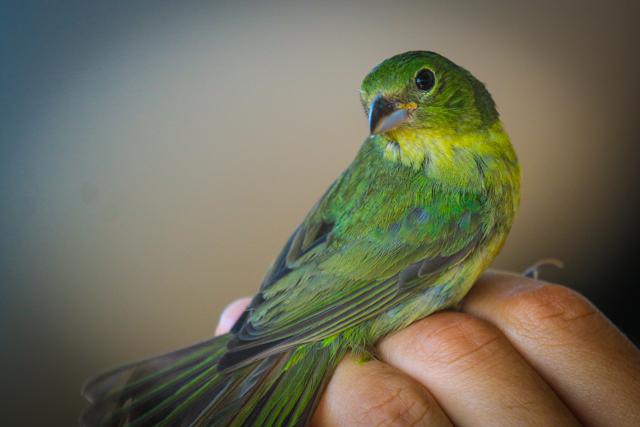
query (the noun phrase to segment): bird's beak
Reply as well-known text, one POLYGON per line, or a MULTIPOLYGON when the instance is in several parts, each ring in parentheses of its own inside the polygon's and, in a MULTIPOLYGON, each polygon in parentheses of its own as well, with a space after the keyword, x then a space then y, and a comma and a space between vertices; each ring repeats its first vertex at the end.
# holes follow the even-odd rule
POLYGON ((369 111, 369 125, 371 134, 380 134, 395 128, 408 120, 410 116, 410 112, 416 108, 416 103, 402 104, 394 103, 387 100, 379 93, 371 103, 369 111))

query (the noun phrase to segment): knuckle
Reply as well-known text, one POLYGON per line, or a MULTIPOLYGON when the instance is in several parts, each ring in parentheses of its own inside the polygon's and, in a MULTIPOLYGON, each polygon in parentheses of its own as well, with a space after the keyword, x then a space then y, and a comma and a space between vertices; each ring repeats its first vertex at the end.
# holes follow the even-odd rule
POLYGON ((410 380, 396 375, 387 375, 376 379, 376 386, 370 388, 370 392, 366 395, 358 412, 357 421, 353 424, 372 426, 393 426, 404 427, 428 425, 428 421, 434 410, 433 403, 426 397, 426 391, 422 387, 410 380))
POLYGON ((565 330, 578 331, 587 325, 598 311, 587 299, 578 293, 564 286, 550 284, 546 284, 517 294, 506 304, 507 316, 509 320, 522 330, 534 333, 538 332, 561 331, 565 330))
POLYGON ((431 364, 454 367, 458 370, 470 369, 485 362, 499 351, 501 347, 500 341, 504 339, 499 330, 486 322, 470 315, 462 313, 447 312, 433 316, 417 323, 411 345, 411 350, 418 354, 421 359, 431 364))

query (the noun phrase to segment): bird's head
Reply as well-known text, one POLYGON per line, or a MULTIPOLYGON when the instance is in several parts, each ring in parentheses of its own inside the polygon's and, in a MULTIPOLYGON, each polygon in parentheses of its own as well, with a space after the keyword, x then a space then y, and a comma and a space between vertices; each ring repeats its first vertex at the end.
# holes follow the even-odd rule
POLYGON ((361 86, 361 99, 369 120, 370 134, 385 134, 396 140, 405 132, 421 131, 435 135, 456 135, 479 130, 494 124, 498 117, 494 102, 484 86, 466 70, 440 55, 432 52, 422 51, 413 51, 394 56, 386 60, 373 69, 364 79, 361 86))

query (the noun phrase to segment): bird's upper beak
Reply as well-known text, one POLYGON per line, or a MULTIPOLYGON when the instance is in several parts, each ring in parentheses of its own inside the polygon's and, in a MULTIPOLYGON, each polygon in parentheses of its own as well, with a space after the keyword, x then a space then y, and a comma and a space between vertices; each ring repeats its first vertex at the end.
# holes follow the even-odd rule
POLYGON ((401 104, 388 101, 379 93, 373 100, 370 106, 369 113, 369 125, 371 134, 378 134, 383 133, 392 129, 407 121, 410 116, 410 112, 416 108, 416 103, 401 104))

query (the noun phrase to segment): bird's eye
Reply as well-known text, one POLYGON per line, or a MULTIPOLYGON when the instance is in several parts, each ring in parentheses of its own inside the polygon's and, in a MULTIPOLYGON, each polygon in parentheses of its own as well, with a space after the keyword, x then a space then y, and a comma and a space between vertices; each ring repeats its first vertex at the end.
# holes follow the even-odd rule
POLYGON ((436 81, 433 71, 426 69, 421 69, 417 74, 415 80, 416 85, 420 90, 427 91, 431 90, 434 86, 436 81))

